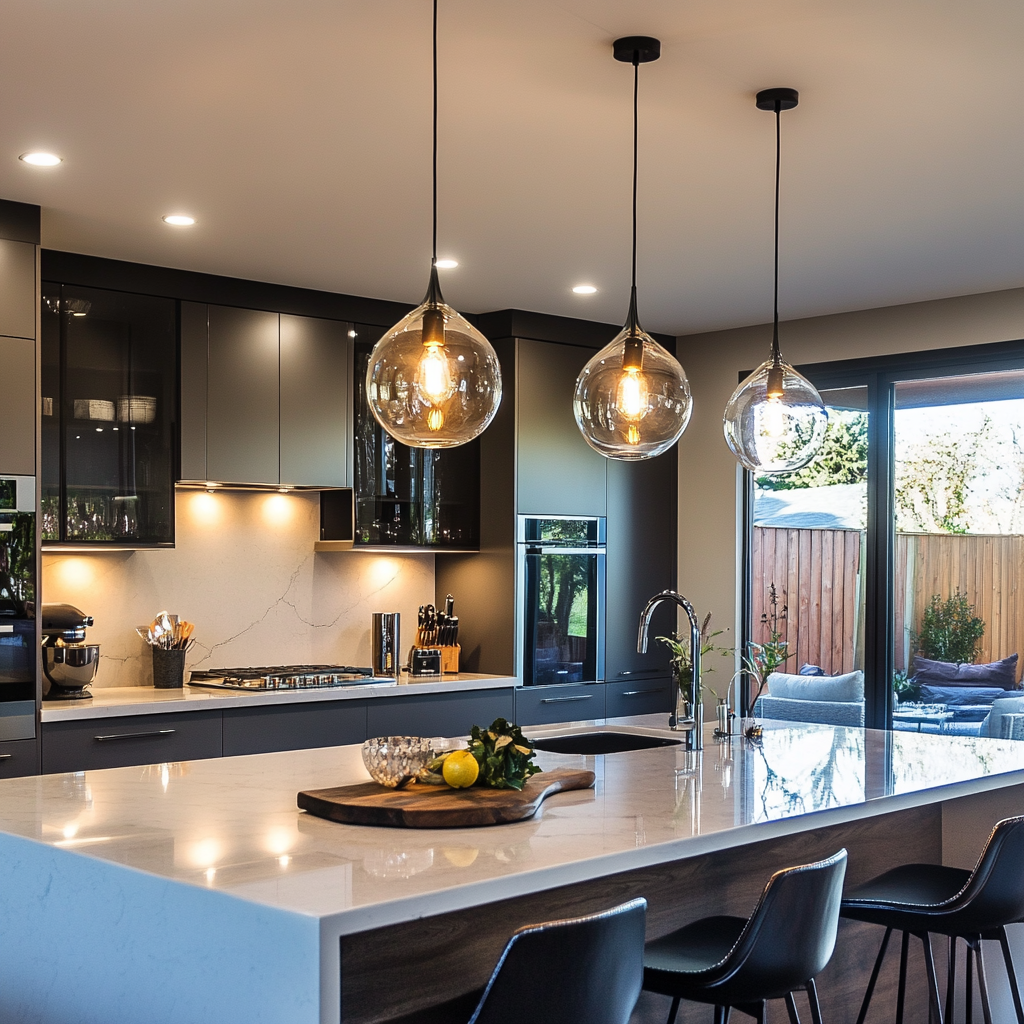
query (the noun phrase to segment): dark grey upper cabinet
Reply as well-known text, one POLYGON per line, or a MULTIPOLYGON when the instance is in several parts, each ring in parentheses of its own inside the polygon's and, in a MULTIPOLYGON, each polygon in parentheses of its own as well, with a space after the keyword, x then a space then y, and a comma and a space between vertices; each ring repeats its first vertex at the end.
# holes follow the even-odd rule
POLYGON ((207 469, 207 420, 209 337, 208 314, 209 307, 205 304, 182 301, 180 308, 181 366, 180 479, 194 481, 205 481, 210 478, 207 469))
POLYGON ((0 365, 3 369, 4 399, 0 406, 0 437, 4 438, 0 450, 0 474, 35 476, 36 454, 35 432, 36 414, 36 346, 34 341, 20 338, 0 337, 0 365))
POLYGON ((35 339, 38 306, 36 283, 36 246, 30 242, 0 239, 0 336, 28 339, 35 339))
POLYGON ((592 349, 520 339, 518 346, 516 393, 517 409, 517 508, 518 514, 546 514, 602 516, 606 514, 606 459, 587 445, 575 422, 572 405, 577 376, 593 353, 592 349))
POLYGON ((280 421, 279 380, 279 314, 211 305, 209 309, 209 353, 207 395, 207 473, 210 480, 236 483, 275 484, 280 481, 279 427, 280 421))
POLYGON ((677 491, 677 452, 675 447, 665 454, 649 461, 627 462, 608 460, 607 581, 606 679, 610 681, 668 675, 669 651, 654 639, 676 629, 675 605, 665 604, 656 609, 649 632, 648 654, 641 655, 636 652, 638 619, 646 601, 657 592, 675 587, 677 550, 676 525, 677 491))
POLYGON ((352 344, 348 335, 350 323, 214 305, 181 302, 181 478, 188 481, 321 487, 349 486, 351 479, 351 378, 352 344))
POLYGON ((348 486, 351 478, 349 449, 352 417, 350 398, 352 347, 348 337, 349 325, 336 321, 282 314, 280 318, 280 480, 281 484, 315 486, 348 486))

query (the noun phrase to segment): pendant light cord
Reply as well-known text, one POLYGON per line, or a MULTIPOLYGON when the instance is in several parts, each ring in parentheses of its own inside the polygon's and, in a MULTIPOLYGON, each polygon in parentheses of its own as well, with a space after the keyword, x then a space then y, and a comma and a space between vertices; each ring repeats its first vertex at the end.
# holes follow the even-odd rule
POLYGON ((639 53, 634 53, 633 61, 634 71, 633 122, 633 168, 632 191, 632 261, 631 284, 632 292, 635 296, 637 273, 637 205, 638 153, 638 97, 639 53))
POLYGON ((433 45, 432 56, 433 108, 432 113, 433 125, 432 148, 432 207, 433 211, 432 234, 432 267, 436 264, 437 250, 437 162, 438 140, 438 62, 437 39, 438 11, 438 0, 433 0, 433 45))
POLYGON ((778 336, 779 316, 778 302, 779 286, 779 221, 780 199, 781 139, 781 102, 777 99, 774 106, 776 121, 776 156, 775 179, 774 234, 774 307, 772 353, 773 362, 777 364, 781 360, 781 356, 778 336))

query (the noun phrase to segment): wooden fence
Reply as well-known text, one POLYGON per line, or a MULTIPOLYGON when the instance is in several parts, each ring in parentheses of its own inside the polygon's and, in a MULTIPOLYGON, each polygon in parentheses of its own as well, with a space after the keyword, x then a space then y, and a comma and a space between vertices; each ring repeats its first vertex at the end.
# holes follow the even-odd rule
MULTIPOLYGON (((753 535, 753 640, 767 640, 767 626, 761 624, 761 615, 768 613, 767 591, 773 581, 777 590, 780 614, 779 629, 793 655, 784 668, 795 672, 805 663, 820 665, 830 675, 862 667, 863 641, 863 594, 861 572, 864 556, 864 534, 860 531, 756 527, 753 535)), ((896 670, 907 670, 913 653, 913 635, 919 628, 924 608, 936 593, 944 600, 959 589, 973 605, 987 626, 978 661, 990 662, 1019 652, 1024 658, 1024 597, 1018 581, 1024 573, 1024 535, 944 535, 899 533, 896 538, 894 574, 894 656, 896 670)))

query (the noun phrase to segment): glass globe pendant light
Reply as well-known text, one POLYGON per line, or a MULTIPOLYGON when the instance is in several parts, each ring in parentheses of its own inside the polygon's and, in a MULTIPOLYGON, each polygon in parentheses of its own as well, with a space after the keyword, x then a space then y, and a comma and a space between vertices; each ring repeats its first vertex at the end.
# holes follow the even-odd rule
POLYGON ((627 37, 614 41, 614 59, 634 64, 632 235, 632 281, 629 308, 625 326, 608 345, 589 360, 577 379, 573 405, 576 422, 588 445, 611 460, 635 461, 659 456, 673 446, 686 428, 692 411, 692 398, 686 374, 676 359, 640 327, 636 303, 638 104, 638 65, 660 58, 660 41, 649 37, 627 37))
POLYGON ((779 88, 760 91, 756 97, 757 108, 774 111, 776 116, 776 141, 774 311, 773 336, 770 357, 740 383, 728 402, 724 416, 725 438, 734 455, 747 470, 766 475, 795 471, 808 464, 819 450, 826 431, 828 415, 821 398, 814 386, 781 357, 779 341, 778 287, 779 275, 779 212, 781 140, 780 111, 795 108, 799 98, 796 89, 779 88))
POLYGON ((372 415, 389 434, 404 445, 438 450, 460 446, 479 436, 493 420, 501 400, 501 374, 497 355, 486 338, 442 298, 437 270, 437 0, 433 4, 433 244, 429 285, 424 301, 385 334, 373 348, 367 369, 366 390, 372 415))

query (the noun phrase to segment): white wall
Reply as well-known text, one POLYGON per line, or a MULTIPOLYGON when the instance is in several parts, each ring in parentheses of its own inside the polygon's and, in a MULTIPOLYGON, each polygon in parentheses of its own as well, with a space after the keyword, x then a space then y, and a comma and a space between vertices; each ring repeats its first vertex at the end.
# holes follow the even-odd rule
POLYGON ((369 622, 373 611, 400 611, 404 646, 412 642, 417 606, 434 601, 434 555, 392 555, 349 552, 313 553, 319 529, 319 508, 316 494, 181 491, 176 495, 176 545, 175 549, 81 555, 44 554, 41 595, 45 603, 69 602, 96 618, 88 639, 101 645, 101 661, 96 686, 152 685, 152 664, 149 649, 136 635, 133 627, 149 622, 161 608, 196 623, 197 644, 187 659, 187 668, 285 664, 370 664, 369 622))
MULTIPOLYGON (((691 422, 679 445, 679 587, 692 600, 701 618, 709 609, 718 628, 736 627, 738 547, 737 512, 738 484, 737 463, 725 443, 722 428, 722 414, 742 370, 750 370, 769 356, 771 325, 680 337, 676 348, 689 379, 695 400, 691 422)), ((784 357, 795 364, 864 357, 1012 340, 1024 337, 1024 288, 787 322, 779 327, 784 357)))

